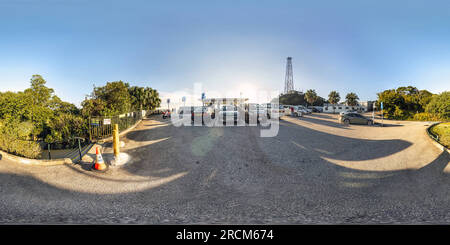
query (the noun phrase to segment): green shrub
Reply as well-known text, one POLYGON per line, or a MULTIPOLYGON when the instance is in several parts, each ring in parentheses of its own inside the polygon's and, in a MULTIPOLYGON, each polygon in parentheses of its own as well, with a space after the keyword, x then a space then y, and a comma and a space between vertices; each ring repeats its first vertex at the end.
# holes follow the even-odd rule
POLYGON ((450 147, 450 123, 440 123, 440 124, 433 126, 430 130, 433 134, 438 136, 439 138, 439 142, 448 148, 450 147))
POLYGON ((441 118, 445 120, 450 120, 450 91, 446 91, 438 95, 434 95, 430 102, 426 107, 426 112, 436 114, 441 118))
POLYGON ((427 113, 428 112, 424 112, 422 113, 417 113, 413 116, 412 120, 421 121, 439 121, 441 120, 440 117, 435 114, 427 113))
POLYGON ((36 159, 40 158, 42 150, 38 142, 25 140, 20 140, 9 135, 2 133, 0 133, 0 149, 9 153, 19 156, 36 159))
POLYGON ((28 121, 20 122, 14 119, 8 120, 0 120, 0 149, 7 152, 12 154, 29 158, 39 158, 41 154, 41 148, 38 142, 32 141, 29 138, 30 132, 34 131, 34 127, 32 123, 28 121))

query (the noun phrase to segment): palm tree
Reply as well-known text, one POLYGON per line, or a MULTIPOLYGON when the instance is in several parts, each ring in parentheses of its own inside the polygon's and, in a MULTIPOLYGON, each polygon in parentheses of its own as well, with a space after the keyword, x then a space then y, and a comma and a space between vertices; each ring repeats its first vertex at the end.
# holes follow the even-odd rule
POLYGON ((145 93, 145 89, 142 87, 134 86, 129 88, 130 93, 132 101, 132 106, 134 110, 142 110, 142 106, 144 105, 145 93))
POLYGON ((334 105, 338 103, 340 100, 340 96, 338 92, 336 91, 331 91, 329 95, 328 94, 329 99, 328 100, 333 106, 333 115, 335 112, 335 107, 334 105))
POLYGON ((346 101, 347 105, 352 106, 356 106, 358 103, 359 98, 355 93, 351 92, 346 95, 346 101))
POLYGON ((314 89, 309 89, 305 94, 305 98, 307 102, 311 105, 316 101, 318 97, 314 89))
POLYGON ((147 87, 145 88, 146 92, 146 102, 145 104, 146 108, 150 109, 151 110, 156 108, 160 106, 161 100, 159 97, 159 93, 155 90, 149 87, 147 87))

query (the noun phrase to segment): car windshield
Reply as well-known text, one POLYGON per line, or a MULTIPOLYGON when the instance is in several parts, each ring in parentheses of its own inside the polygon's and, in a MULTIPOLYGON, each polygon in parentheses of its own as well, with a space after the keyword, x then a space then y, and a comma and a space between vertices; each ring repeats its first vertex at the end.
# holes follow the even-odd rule
POLYGON ((222 111, 234 111, 235 109, 235 107, 233 106, 222 106, 222 111))
POLYGON ((194 107, 194 112, 202 112, 202 107, 194 107))

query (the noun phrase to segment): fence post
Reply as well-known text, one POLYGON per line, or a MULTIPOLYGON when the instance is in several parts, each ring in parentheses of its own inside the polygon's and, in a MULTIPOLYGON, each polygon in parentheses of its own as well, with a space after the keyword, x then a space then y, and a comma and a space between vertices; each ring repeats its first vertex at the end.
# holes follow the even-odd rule
POLYGON ((78 137, 78 141, 79 155, 80 158, 79 161, 81 163, 82 158, 81 147, 80 140, 78 137))
POLYGON ((48 156, 50 161, 51 159, 51 152, 50 151, 51 145, 52 144, 48 143, 48 156))
POLYGON ((90 116, 88 122, 89 126, 88 124, 89 134, 89 140, 92 141, 91 130, 91 118, 90 116))

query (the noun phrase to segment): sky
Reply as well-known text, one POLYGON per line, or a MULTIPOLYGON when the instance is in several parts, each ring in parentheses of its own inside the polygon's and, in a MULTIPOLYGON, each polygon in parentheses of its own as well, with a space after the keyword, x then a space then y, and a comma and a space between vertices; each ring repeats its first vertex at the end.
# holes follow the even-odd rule
POLYGON ((337 90, 343 99, 348 92, 355 92, 362 101, 376 99, 376 93, 388 89, 411 85, 437 93, 450 90, 450 1, 369 1, 331 1, 241 0, 176 1, 172 0, 155 1, 27 0, 0 0, 0 91, 20 91, 26 89, 33 74, 40 74, 60 98, 78 105, 92 90, 93 86, 101 86, 110 81, 122 80, 138 86, 149 86, 158 90, 164 98, 180 102, 182 95, 194 91, 194 83, 200 83, 207 98, 220 94, 250 96, 251 91, 283 91, 287 56, 292 57, 295 90, 315 89, 318 95, 326 98, 330 91, 337 90))

